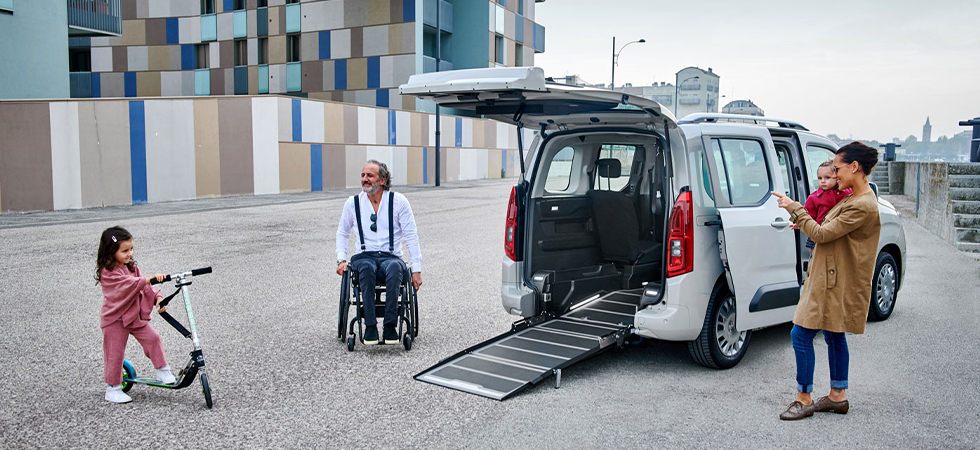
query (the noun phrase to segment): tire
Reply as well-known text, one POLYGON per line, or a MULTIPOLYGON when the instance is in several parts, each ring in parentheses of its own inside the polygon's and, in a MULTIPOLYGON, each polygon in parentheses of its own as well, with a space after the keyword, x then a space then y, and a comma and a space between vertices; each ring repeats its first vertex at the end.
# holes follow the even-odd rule
POLYGON ((348 338, 347 343, 347 349, 349 352, 353 352, 355 344, 355 337, 352 336, 348 338))
POLYGON ((134 379, 137 377, 135 369, 129 361, 124 359, 123 364, 123 380, 121 384, 122 388, 122 392, 126 393, 131 390, 135 383, 131 383, 126 381, 126 379, 134 379))
POLYGON ((349 315, 351 292, 350 284, 351 280, 350 272, 348 271, 343 274, 341 281, 338 320, 338 341, 339 339, 342 343, 347 335, 347 324, 349 315))
POLYGON ((412 342, 413 342, 412 338, 410 334, 406 332, 403 338, 403 344, 406 351, 410 351, 412 347, 412 342))
POLYGON ((688 343, 689 353, 695 361, 706 367, 716 369, 727 369, 736 366, 744 355, 748 347, 751 336, 751 330, 740 332, 735 331, 736 307, 735 298, 723 283, 719 283, 715 288, 711 295, 703 326, 700 334, 697 339, 688 343))
POLYGON ((418 297, 417 292, 414 288, 412 288, 410 297, 411 301, 412 317, 412 321, 411 334, 413 338, 417 337, 419 329, 418 297))
POLYGON ((898 283, 898 268, 895 259, 888 253, 882 252, 878 256, 874 273, 872 287, 872 294, 870 300, 870 305, 868 316, 868 321, 883 321, 889 318, 894 309, 896 298, 898 283))
POLYGON ((202 390, 205 400, 207 408, 210 409, 213 407, 213 403, 212 399, 211 392, 208 380, 207 375, 202 373, 200 376, 201 386, 202 384, 202 390))

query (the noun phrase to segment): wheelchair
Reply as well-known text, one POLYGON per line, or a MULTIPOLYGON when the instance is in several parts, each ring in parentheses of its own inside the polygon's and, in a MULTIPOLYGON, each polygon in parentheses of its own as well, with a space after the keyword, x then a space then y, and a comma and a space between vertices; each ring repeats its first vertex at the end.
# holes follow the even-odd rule
MULTIPOLYGON (((364 326, 363 318, 366 313, 362 300, 357 273, 349 265, 342 277, 339 307, 338 328, 338 339, 342 342, 346 341, 348 351, 353 351, 357 340, 363 341, 364 326), (352 308, 354 312, 354 317, 350 318, 352 308)), ((412 283, 410 271, 404 261, 400 261, 403 273, 403 283, 399 286, 398 305, 398 323, 397 330, 406 351, 411 350, 412 344, 418 333, 418 299, 417 292, 412 283)), ((383 279, 379 279, 375 287, 375 311, 371 312, 379 319, 384 318, 385 308, 386 287, 383 279)))

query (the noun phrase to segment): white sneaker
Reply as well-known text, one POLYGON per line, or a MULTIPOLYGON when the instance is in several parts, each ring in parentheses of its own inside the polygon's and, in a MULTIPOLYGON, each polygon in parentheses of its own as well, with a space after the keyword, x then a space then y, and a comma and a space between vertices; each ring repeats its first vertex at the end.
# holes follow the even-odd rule
POLYGON ((132 398, 122 391, 122 385, 117 385, 115 386, 108 386, 106 390, 105 399, 106 401, 114 403, 127 403, 132 401, 132 398))
POLYGON ((163 367, 156 370, 156 380, 163 384, 172 384, 176 382, 176 380, 174 376, 171 372, 169 365, 163 367))

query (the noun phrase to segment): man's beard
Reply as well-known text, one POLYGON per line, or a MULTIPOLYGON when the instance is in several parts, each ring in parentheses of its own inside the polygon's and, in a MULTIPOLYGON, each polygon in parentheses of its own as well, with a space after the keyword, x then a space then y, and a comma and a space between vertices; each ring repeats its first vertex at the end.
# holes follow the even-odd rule
POLYGON ((366 186, 362 184, 362 188, 365 193, 369 195, 376 193, 380 190, 380 184, 372 184, 366 185, 366 186))

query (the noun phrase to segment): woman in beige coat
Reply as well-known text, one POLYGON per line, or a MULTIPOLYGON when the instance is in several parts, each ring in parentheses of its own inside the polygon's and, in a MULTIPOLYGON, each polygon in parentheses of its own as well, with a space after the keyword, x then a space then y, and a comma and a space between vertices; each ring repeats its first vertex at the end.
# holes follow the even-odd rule
POLYGON ((839 189, 852 189, 853 193, 842 200, 827 214, 822 225, 818 225, 801 204, 783 195, 773 192, 778 198, 779 206, 789 211, 793 223, 816 243, 793 321, 794 325, 791 334, 796 355, 798 392, 796 399, 780 417, 784 420, 796 420, 811 416, 815 412, 832 411, 843 415, 850 409, 846 396, 849 355, 844 332, 859 334, 864 332, 868 312, 880 230, 877 199, 867 180, 878 160, 878 150, 857 142, 839 148, 834 159, 833 169, 839 181, 839 189), (814 362, 813 337, 821 330, 828 345, 831 385, 830 395, 812 401, 814 362))

